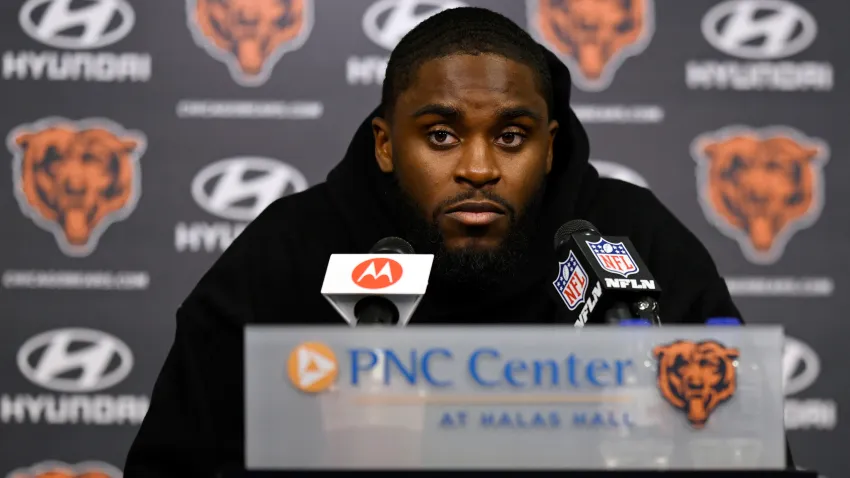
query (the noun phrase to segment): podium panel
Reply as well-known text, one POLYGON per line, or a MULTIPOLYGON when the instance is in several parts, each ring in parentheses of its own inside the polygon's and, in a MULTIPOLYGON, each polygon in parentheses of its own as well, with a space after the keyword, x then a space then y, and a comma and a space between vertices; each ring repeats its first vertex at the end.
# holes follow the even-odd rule
POLYGON ((246 468, 259 470, 360 469, 508 469, 661 470, 784 469, 785 461, 781 360, 784 335, 780 326, 717 327, 667 326, 661 328, 571 327, 557 326, 496 327, 410 326, 405 328, 250 326, 245 329, 245 384, 246 468))

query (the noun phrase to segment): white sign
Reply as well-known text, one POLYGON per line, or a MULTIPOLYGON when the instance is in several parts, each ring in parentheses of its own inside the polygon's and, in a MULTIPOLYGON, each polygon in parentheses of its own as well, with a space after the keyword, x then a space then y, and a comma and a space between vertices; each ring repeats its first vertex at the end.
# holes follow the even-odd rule
POLYGON ((354 307, 359 300, 367 296, 386 296, 399 310, 399 325, 406 325, 427 288, 434 256, 430 254, 332 254, 329 261, 321 292, 331 304, 349 324, 356 325, 354 307))

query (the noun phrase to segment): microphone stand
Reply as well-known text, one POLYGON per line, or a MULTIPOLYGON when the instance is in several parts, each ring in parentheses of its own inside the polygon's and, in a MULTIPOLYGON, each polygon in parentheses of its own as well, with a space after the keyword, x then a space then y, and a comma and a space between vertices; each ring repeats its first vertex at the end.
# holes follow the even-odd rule
POLYGON ((357 302, 354 309, 354 313, 357 320, 357 325, 375 324, 384 325, 394 325, 398 323, 399 319, 399 313, 397 307, 387 298, 380 296, 367 296, 357 302))
POLYGON ((619 324, 622 320, 634 319, 631 309, 627 303, 620 301, 612 305, 605 313, 605 321, 609 324, 619 324))
POLYGON ((647 320, 654 326, 662 326, 658 312, 658 304, 656 300, 650 297, 644 297, 632 304, 631 311, 639 318, 647 320))

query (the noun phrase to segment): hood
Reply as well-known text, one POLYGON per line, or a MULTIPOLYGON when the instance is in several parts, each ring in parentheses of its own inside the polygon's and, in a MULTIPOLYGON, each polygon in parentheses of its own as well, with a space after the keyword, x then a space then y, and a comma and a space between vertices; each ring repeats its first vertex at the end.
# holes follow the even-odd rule
MULTIPOLYGON (((553 242, 554 235, 560 225, 579 216, 589 203, 599 174, 589 165, 589 140, 583 127, 570 107, 571 76, 567 68, 552 52, 541 46, 547 58, 552 77, 554 92, 554 117, 559 123, 559 130, 554 141, 552 169, 549 174, 538 229, 533 236, 531 245, 534 256, 528 263, 529 269, 517 275, 510 289, 511 293, 521 293, 529 287, 539 287, 539 282, 550 273, 554 259, 553 242)), ((392 180, 391 175, 382 172, 376 163, 371 120, 380 114, 377 107, 361 124, 354 136, 342 161, 328 174, 327 183, 330 199, 343 218, 345 233, 350 237, 352 253, 365 253, 381 238, 389 236, 404 237, 394 218, 395 209, 390 195, 392 180)))

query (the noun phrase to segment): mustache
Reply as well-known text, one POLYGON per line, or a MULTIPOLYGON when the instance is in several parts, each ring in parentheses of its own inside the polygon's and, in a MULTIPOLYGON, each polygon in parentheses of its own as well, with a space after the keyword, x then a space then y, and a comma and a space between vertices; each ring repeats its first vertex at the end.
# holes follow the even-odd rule
POLYGON ((477 190, 471 189, 458 194, 442 201, 435 207, 432 218, 435 223, 440 213, 457 204, 462 202, 474 199, 485 199, 498 204, 504 208, 510 218, 516 217, 516 210, 507 200, 497 194, 487 190, 477 190))

